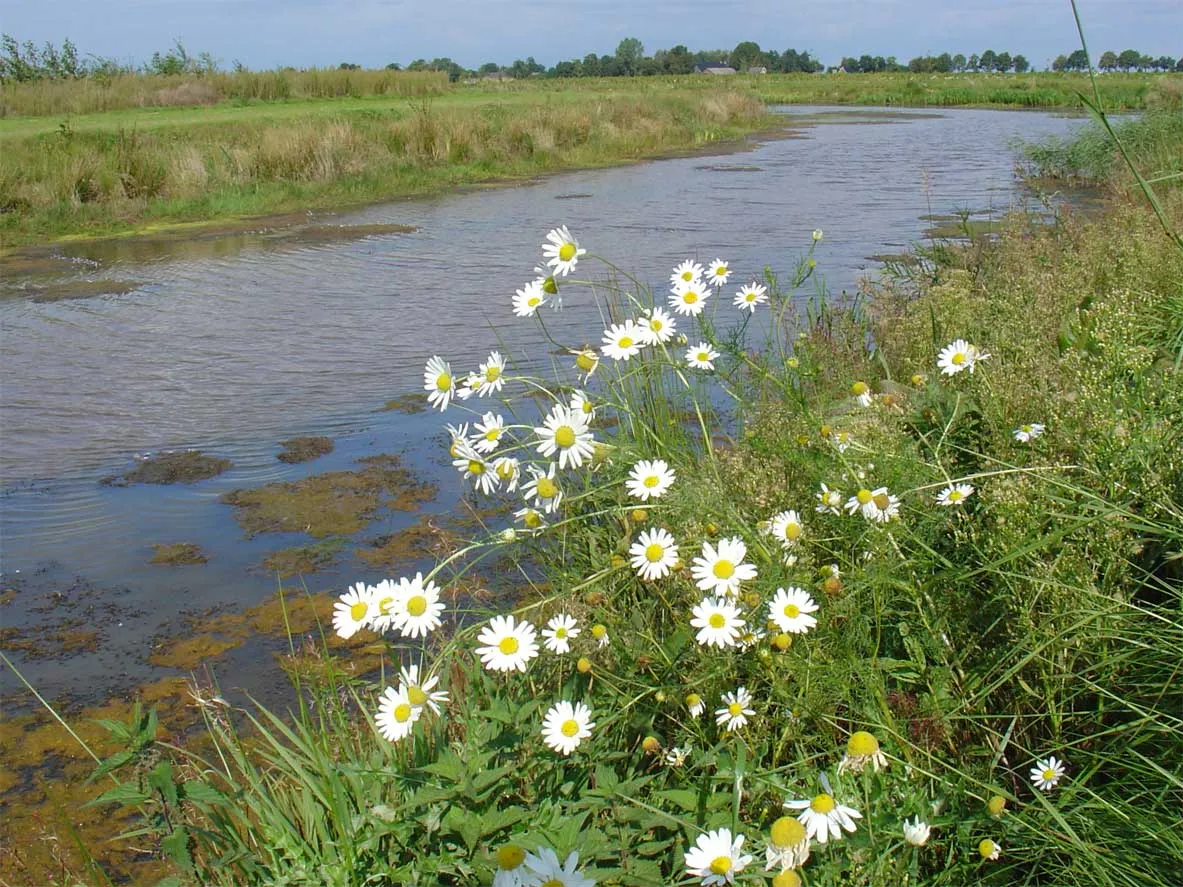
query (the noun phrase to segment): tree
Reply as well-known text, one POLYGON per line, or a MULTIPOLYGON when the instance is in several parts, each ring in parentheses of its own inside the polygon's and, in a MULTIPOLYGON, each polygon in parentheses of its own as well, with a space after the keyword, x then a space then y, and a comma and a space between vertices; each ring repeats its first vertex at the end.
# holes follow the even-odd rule
POLYGON ((935 59, 934 68, 937 72, 944 73, 949 73, 953 68, 953 60, 949 53, 945 52, 940 55, 935 59))
POLYGON ((642 43, 638 38, 628 37, 621 40, 616 49, 615 57, 627 73, 633 73, 637 64, 644 55, 644 48, 642 43))
POLYGON ((1098 66, 1100 70, 1109 72, 1115 70, 1119 64, 1117 55, 1112 51, 1106 51, 1099 57, 1098 66))
POLYGON ((971 54, 966 64, 967 68, 972 71, 977 71, 980 66, 979 56, 976 54, 971 54))
POLYGON ((967 62, 966 55, 959 53, 952 56, 952 67, 955 72, 963 72, 966 68, 967 62))
POLYGON ((1159 56, 1154 65, 1155 68, 1164 72, 1170 71, 1175 67, 1176 63, 1174 59, 1169 56, 1159 56))
POLYGON ((694 66, 694 60, 686 45, 678 44, 668 51, 664 56, 663 63, 664 70, 668 73, 682 75, 692 73, 694 66))
POLYGON ((1024 73, 1030 70, 1030 63, 1023 55, 1019 54, 1013 58, 1013 66, 1016 73, 1024 73))
POLYGON ((600 70, 599 57, 594 53, 589 53, 584 57, 582 65, 582 76, 593 77, 600 76, 601 72, 600 70))
POLYGON ((743 41, 737 45, 731 53, 728 61, 731 67, 738 71, 743 71, 750 67, 765 65, 765 60, 758 44, 752 41, 743 41))
POLYGON ((1139 66, 1141 59, 1141 54, 1137 50, 1128 49, 1121 52, 1118 58, 1118 65, 1125 70, 1128 71, 1139 66))
POLYGON ((995 70, 1000 73, 1008 72, 1013 67, 1013 62, 1009 52, 1004 51, 998 55, 995 61, 995 70))
POLYGON ((993 50, 988 49, 981 55, 979 63, 982 69, 989 72, 994 70, 997 62, 997 55, 993 50))

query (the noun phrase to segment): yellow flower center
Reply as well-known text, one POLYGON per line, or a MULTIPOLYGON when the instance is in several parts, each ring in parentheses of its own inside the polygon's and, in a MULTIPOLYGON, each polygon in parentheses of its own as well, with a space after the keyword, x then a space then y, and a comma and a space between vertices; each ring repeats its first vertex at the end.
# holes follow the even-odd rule
POLYGON ((695 304, 698 300, 698 294, 693 291, 689 291, 684 294, 683 299, 684 303, 689 304, 695 304))
POLYGON ((869 490, 861 489, 856 494, 857 501, 862 505, 868 504, 873 499, 872 494, 869 490))
POLYGON ((1048 782, 1055 780, 1057 775, 1055 770, 1048 768, 1043 771, 1042 773, 1043 781, 1048 782))
POLYGON ((737 717, 743 713, 743 707, 741 703, 737 702, 734 702, 728 705, 728 712, 733 717, 737 717))
POLYGON ((498 465, 496 470, 498 475, 505 480, 509 480, 514 475, 514 465, 510 462, 503 462, 498 465))
POLYGON ((735 572, 735 568, 731 561, 724 559, 719 559, 713 566, 712 571, 715 577, 722 580, 730 579, 735 572))
POLYGON ((965 353, 961 352, 957 352, 952 356, 951 361, 952 364, 959 366, 965 363, 966 357, 965 353))
POLYGON ((393 598, 388 596, 381 599, 378 604, 378 607, 380 614, 384 615, 388 614, 393 602, 393 598))
POLYGON ((865 382, 859 381, 852 385, 851 390, 851 394, 857 397, 865 394, 869 391, 869 387, 865 382))
POLYGON ((726 621, 724 616, 718 613, 714 613, 709 618, 708 622, 710 626, 715 629, 720 629, 725 625, 726 621))
POLYGON ((797 618, 800 614, 800 610, 798 606, 792 603, 790 603, 785 605, 783 612, 785 616, 791 619, 797 618))
POLYGON ((575 257, 577 249, 574 243, 566 242, 559 247, 558 254, 561 261, 568 262, 575 257))
POLYGON ((573 428, 567 425, 564 425, 555 430, 554 439, 557 445, 565 449, 574 445, 576 441, 576 434, 573 428))
POLYGON ((542 288, 547 294, 558 294, 558 287, 557 282, 553 276, 551 275, 542 280, 542 288))
POLYGON ((487 368, 485 372, 485 377, 488 382, 495 382, 501 377, 501 370, 499 366, 494 365, 487 368))
POLYGON ((774 877, 772 881, 772 887, 801 887, 802 882, 799 875, 793 869, 786 869, 774 877))
POLYGON ((452 377, 447 373, 442 373, 437 376, 436 383, 437 389, 441 391, 446 391, 450 389, 452 385, 452 377))
POLYGON ((634 341, 631 337, 627 336, 622 336, 618 341, 618 346, 621 348, 628 348, 633 347, 634 341))
POLYGON ((584 352, 576 356, 576 364, 579 369, 585 372, 589 372, 595 367, 597 360, 594 355, 584 352))
POLYGON ((873 496, 873 500, 876 506, 881 510, 886 510, 890 504, 890 497, 886 494, 881 493, 873 496))
POLYGON ((657 486, 661 479, 656 475, 649 475, 643 479, 643 485, 647 488, 651 489, 657 486))
POLYGON ((408 698, 413 706, 421 706, 427 701, 428 697, 426 693, 419 686, 410 686, 407 691, 408 698))
POLYGON ((784 533, 787 540, 791 541, 795 541, 801 536, 801 526, 797 523, 791 522, 786 525, 784 533))
POLYGON ((790 817, 781 817, 774 822, 771 828, 770 835, 772 844, 781 847, 790 847, 796 845, 805 839, 806 831, 804 827, 797 819, 790 817))
POLYGON ((589 415, 593 412, 594 407, 591 401, 585 399, 580 402, 580 408, 584 414, 589 415))
POLYGON ((484 439, 491 442, 498 440, 501 430, 500 428, 494 427, 485 432, 484 439))
POLYGON ((1023 425, 1020 430, 1024 432, 1029 434, 1032 430, 1032 426, 1028 425, 1023 425))
POLYGON ((568 632, 565 627, 560 627, 555 629, 554 636, 558 639, 563 639, 567 637, 568 632))
POLYGON ((517 653, 519 649, 519 642, 517 638, 513 636, 509 636, 502 639, 498 644, 499 651, 504 655, 508 656, 517 653))
POLYGON ((694 277, 692 272, 689 270, 684 270, 681 275, 682 279, 687 283, 693 280, 694 277))
POLYGON ((656 563, 662 560, 664 553, 664 549, 659 543, 651 543, 645 550, 645 558, 651 563, 656 563))
POLYGON ((832 796, 826 793, 820 793, 811 800, 810 805, 810 809, 814 812, 823 815, 829 814, 835 808, 836 804, 832 796))
POLYGON ((416 595, 409 599, 407 605, 407 611, 411 616, 418 617, 424 614, 428 605, 426 598, 422 595, 416 595))
POLYGON ((1000 796, 992 796, 987 803, 987 808, 989 813, 994 816, 999 816, 1005 811, 1006 805, 1006 799, 1000 796))
POLYGON ((541 297, 535 296, 530 296, 527 301, 528 307, 537 307, 542 301, 541 297))
POLYGON ((868 732, 864 731, 857 731, 851 735, 848 741, 847 750, 850 755, 855 756, 868 756, 876 754, 879 750, 879 744, 876 738, 868 732))
POLYGON ((700 362, 706 362, 710 359, 708 353, 704 351, 699 351, 697 357, 700 362))
POLYGON ((368 605, 364 602, 357 602, 350 606, 350 615, 354 622, 360 621, 365 617, 368 611, 368 605))
POLYGON ((982 858, 990 858, 996 851, 996 845, 991 839, 983 839, 980 843, 978 849, 982 858))
POLYGON ((649 325, 652 331, 656 332, 660 332, 664 327, 664 325, 660 318, 651 318, 649 325))
POLYGON ((730 870, 732 866, 732 859, 728 856, 719 856, 712 860, 709 867, 710 871, 716 875, 726 875, 730 870))
POLYGON ((394 719, 400 723, 404 723, 411 717, 412 711, 412 705, 405 703, 401 703, 394 708, 393 713, 394 719))
POLYGON ((592 636, 596 639, 599 640, 603 638, 607 635, 607 630, 605 626, 601 624, 597 624, 592 627, 591 632, 592 636))
POLYGON ((949 492, 948 497, 948 501, 955 502, 960 501, 963 497, 963 493, 959 490, 956 489, 949 492))
POLYGON ((540 514, 535 511, 528 511, 524 517, 524 523, 527 528, 536 529, 542 525, 542 519, 540 514))
POLYGON ((567 737, 574 737, 579 731, 579 725, 577 721, 573 719, 567 719, 561 726, 560 730, 563 735, 567 737))
POLYGON ((542 884, 541 887, 565 887, 564 883, 562 880, 555 878, 551 878, 542 884))
POLYGON ((469 460, 467 468, 469 473, 473 475, 480 475, 484 473, 484 465, 480 461, 474 460, 469 460))
POLYGON ((543 477, 538 479, 536 487, 538 496, 544 499, 552 499, 558 492, 558 487, 549 477, 543 477))
POLYGON ((512 870, 521 865, 525 858, 525 852, 521 847, 510 844, 500 847, 496 854, 497 865, 503 870, 512 870))

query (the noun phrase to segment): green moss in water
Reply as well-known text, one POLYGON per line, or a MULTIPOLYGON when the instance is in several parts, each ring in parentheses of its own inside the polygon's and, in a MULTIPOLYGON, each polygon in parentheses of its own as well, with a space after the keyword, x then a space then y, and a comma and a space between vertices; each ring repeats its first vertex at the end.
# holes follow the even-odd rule
POLYGON ((150 563, 175 566, 186 565, 201 565, 207 562, 208 558, 199 546, 193 543, 153 544, 154 553, 150 563))
POLYGON ((214 477, 229 469, 232 463, 228 460, 193 451, 164 453, 145 459, 135 468, 122 475, 103 478, 100 483, 110 486, 126 486, 137 483, 164 484, 192 483, 214 477))
POLYGON ((300 436, 282 442, 283 451, 276 456, 279 461, 291 464, 306 462, 332 452, 334 445, 330 437, 323 436, 300 436))

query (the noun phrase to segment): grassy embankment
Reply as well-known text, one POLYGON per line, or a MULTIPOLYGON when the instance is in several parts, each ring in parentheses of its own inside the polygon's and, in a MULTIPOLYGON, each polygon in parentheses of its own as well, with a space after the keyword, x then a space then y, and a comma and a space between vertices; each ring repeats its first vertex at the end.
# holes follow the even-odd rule
MULTIPOLYGON (((681 346, 650 346, 626 361, 556 367, 556 378, 518 379, 511 366, 499 396, 453 405, 448 412, 503 412, 511 423, 497 450, 545 470, 532 405, 542 389, 566 405, 574 385, 590 392, 595 451, 556 473, 560 507, 507 537, 498 520, 431 573, 445 587, 488 554, 518 565, 521 593, 512 612, 540 627, 562 613, 577 620, 569 654, 544 651, 520 672, 485 672, 474 650, 491 611, 465 602, 460 628, 448 623, 415 640, 387 631, 391 660, 417 661, 452 695, 435 714, 413 693, 387 710, 415 717, 407 736, 390 743, 373 726, 381 687, 341 676, 312 691, 317 704, 290 721, 261 714, 246 740, 215 705, 206 724, 220 751, 201 762, 141 737, 115 798, 141 799, 165 850, 199 883, 263 885, 307 876, 332 884, 489 884, 496 870, 521 860, 510 848, 572 850, 601 885, 693 883, 682 854, 712 828, 745 835, 749 864, 715 846, 703 861, 739 870, 738 883, 765 883, 764 848, 775 842, 792 868, 772 884, 944 885, 1085 884, 1174 887, 1183 873, 1183 618, 1183 253, 1116 173, 1107 214, 1048 226, 1012 218, 997 243, 967 245, 842 305, 816 284, 826 245, 811 247, 789 275, 766 278, 771 298, 747 325, 729 297, 759 271, 740 268, 699 318, 678 317, 678 330, 717 349, 713 373, 688 367, 681 346), (728 566, 699 573, 722 584, 741 561, 752 566, 709 646, 691 616, 728 605, 707 601, 691 565, 726 538, 744 542, 728 566), (804 848, 781 803, 801 798, 820 816, 837 802, 859 813, 839 839, 804 848), (560 699, 586 703, 593 725, 567 757, 545 746, 543 717, 560 699), (643 458, 663 458, 678 475, 666 493, 643 500, 626 491, 631 467, 643 458), (643 581, 636 570, 651 563, 642 530, 665 528, 679 549, 667 574, 643 581), (941 346, 966 338, 976 365, 937 369, 941 346), (1033 784, 1052 755, 1066 764, 1044 791, 1033 784), (769 603, 788 587, 802 589, 795 609, 769 603), (822 483, 841 492, 835 507, 818 509, 822 483), (969 484, 958 504, 937 504, 943 490, 969 484), (903 821, 915 817, 932 833, 907 839, 903 821), (738 730, 715 722, 728 720, 747 710, 738 730), (728 709, 741 686, 751 701, 728 709)), ((565 299, 598 298, 619 322, 666 294, 559 282, 565 299)), ((1167 220, 1183 225, 1183 188, 1172 178, 1159 183, 1167 220)), ((479 454, 458 450, 457 464, 475 477, 488 470, 479 454)), ((582 257, 576 277, 597 279, 596 259, 582 257)), ((1136 156, 1161 156, 1148 137, 1136 156)), ((555 424, 582 425, 559 410, 555 424)), ((461 602, 446 596, 449 619, 461 602)))
MULTIPOLYGON (((529 81, 451 86, 439 75, 385 72, 314 71, 231 74, 200 78, 120 77, 105 85, 90 81, 5 85, 0 92, 0 243, 9 247, 69 237, 127 233, 182 223, 230 220, 296 210, 323 209, 445 189, 459 184, 522 177, 563 169, 619 163, 715 143, 770 125, 758 103, 808 102, 924 106, 1078 107, 1083 79, 1070 75, 895 75, 625 78, 529 81)), ((1153 84, 1170 78, 1117 74, 1103 79, 1104 98, 1110 107, 1140 108, 1153 99, 1153 84)))

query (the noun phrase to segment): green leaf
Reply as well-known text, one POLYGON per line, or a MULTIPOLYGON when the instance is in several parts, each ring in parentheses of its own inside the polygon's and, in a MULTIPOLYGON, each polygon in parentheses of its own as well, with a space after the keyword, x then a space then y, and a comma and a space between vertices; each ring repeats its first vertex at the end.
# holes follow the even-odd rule
POLYGON ((216 805, 223 806, 228 803, 225 795, 212 786, 200 780, 189 780, 181 784, 179 788, 179 796, 184 800, 204 805, 216 805))
POLYGON ((673 804, 682 810, 688 813, 695 813, 698 808, 698 792, 687 789, 671 789, 657 792, 658 797, 673 804))
POLYGON ((177 788, 174 782, 172 765, 166 761, 162 761, 148 774, 147 781, 149 786, 160 793, 165 803, 169 806, 175 808, 178 803, 178 797, 177 788))
POLYGON ((123 750, 112 755, 104 760, 92 773, 88 779, 88 782, 93 782, 109 773, 119 769, 131 761, 136 757, 137 752, 130 750, 123 750))
POLYGON ((138 806, 150 800, 151 796, 141 791, 137 784, 125 783, 110 789, 83 805, 83 807, 97 806, 102 804, 113 803, 128 806, 138 806))
POLYGON ((188 873, 193 873, 194 868, 188 845, 189 839, 188 833, 184 826, 178 826, 170 835, 161 841, 161 848, 164 853, 188 873))

